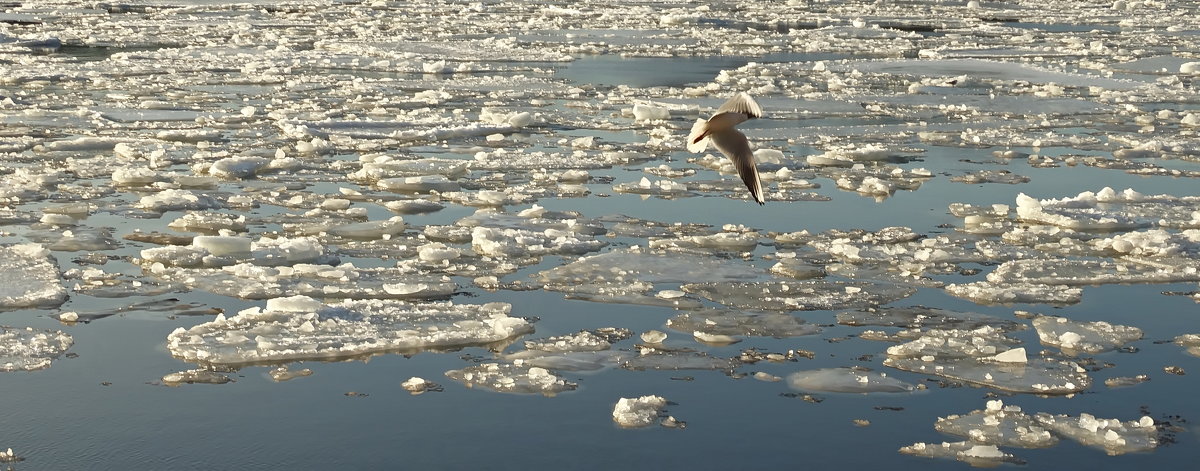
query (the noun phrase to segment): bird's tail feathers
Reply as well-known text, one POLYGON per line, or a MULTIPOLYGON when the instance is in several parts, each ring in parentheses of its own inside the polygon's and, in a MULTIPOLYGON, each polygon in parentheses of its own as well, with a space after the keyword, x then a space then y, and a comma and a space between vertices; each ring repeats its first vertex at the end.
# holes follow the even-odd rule
POLYGON ((703 119, 697 119, 692 128, 688 137, 687 144, 688 151, 695 153, 703 152, 707 148, 709 140, 707 125, 707 121, 703 119))

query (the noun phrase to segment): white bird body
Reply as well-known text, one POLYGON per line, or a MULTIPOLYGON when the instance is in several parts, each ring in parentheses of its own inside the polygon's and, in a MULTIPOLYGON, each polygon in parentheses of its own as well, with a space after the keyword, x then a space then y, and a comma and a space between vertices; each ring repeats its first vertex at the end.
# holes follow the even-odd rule
POLYGON ((688 151, 702 153, 710 142, 734 163, 739 175, 750 191, 751 195, 760 205, 765 204, 759 176, 748 140, 745 135, 735 129, 737 124, 763 116, 761 108, 747 93, 740 92, 722 105, 713 116, 706 120, 698 119, 691 129, 687 143, 688 151))

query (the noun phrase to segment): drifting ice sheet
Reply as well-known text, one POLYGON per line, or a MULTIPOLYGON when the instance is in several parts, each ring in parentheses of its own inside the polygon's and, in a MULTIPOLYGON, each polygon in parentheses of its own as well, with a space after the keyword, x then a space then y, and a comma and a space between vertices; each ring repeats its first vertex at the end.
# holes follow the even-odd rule
POLYGON ((674 330, 687 333, 701 333, 711 335, 736 336, 753 336, 782 338, 814 334, 820 332, 820 328, 815 325, 807 324, 801 319, 788 313, 772 312, 763 312, 759 313, 723 310, 706 310, 689 312, 676 316, 667 321, 667 326, 674 330))
POLYGON ((1079 322, 1060 317, 1041 316, 1034 319, 1033 323, 1043 344, 1058 347, 1068 354, 1093 354, 1116 349, 1130 342, 1141 339, 1143 335, 1142 330, 1135 327, 1116 325, 1101 321, 1091 322, 1079 322))
POLYGON ((523 319, 508 316, 511 306, 502 302, 479 305, 456 305, 451 303, 411 304, 391 301, 354 300, 328 306, 304 295, 268 300, 266 309, 250 308, 226 319, 222 314, 214 320, 188 329, 180 328, 168 335, 168 348, 173 355, 189 361, 211 364, 242 364, 346 357, 393 351, 415 351, 431 349, 448 349, 493 343, 531 332, 533 327, 523 319))
POLYGON ((987 445, 1008 446, 1024 448, 1044 448, 1056 445, 1059 440, 1031 416, 1023 413, 1019 406, 1005 405, 999 400, 988 401, 986 409, 973 411, 966 415, 953 415, 938 419, 934 427, 940 432, 965 438, 975 443, 987 445))
POLYGON ((801 391, 820 392, 870 393, 883 392, 891 393, 902 392, 910 392, 916 389, 913 385, 890 377, 883 373, 867 371, 861 371, 851 368, 829 368, 816 370, 802 371, 788 375, 787 379, 790 387, 801 391))
POLYGON ((62 304, 67 299, 67 293, 60 281, 59 271, 49 251, 36 244, 17 245, 0 247, 0 309, 10 309, 30 307, 52 308, 62 304))
POLYGON ((775 310, 821 310, 866 307, 889 303, 912 295, 917 290, 909 287, 862 282, 836 282, 815 280, 810 281, 757 282, 753 283, 704 283, 686 284, 681 287, 686 292, 696 294, 731 307, 742 309, 775 310))

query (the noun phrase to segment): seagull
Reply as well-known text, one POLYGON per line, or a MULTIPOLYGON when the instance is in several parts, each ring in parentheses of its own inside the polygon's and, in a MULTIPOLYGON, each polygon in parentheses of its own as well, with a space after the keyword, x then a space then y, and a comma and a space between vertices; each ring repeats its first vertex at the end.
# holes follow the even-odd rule
POLYGON ((705 151, 710 140, 712 144, 733 162, 739 175, 748 188, 754 200, 761 205, 765 204, 758 172, 749 143, 745 135, 733 128, 742 122, 762 116, 762 109, 746 92, 740 92, 719 107, 715 114, 707 120, 697 119, 691 130, 687 144, 687 150, 697 153, 705 151))

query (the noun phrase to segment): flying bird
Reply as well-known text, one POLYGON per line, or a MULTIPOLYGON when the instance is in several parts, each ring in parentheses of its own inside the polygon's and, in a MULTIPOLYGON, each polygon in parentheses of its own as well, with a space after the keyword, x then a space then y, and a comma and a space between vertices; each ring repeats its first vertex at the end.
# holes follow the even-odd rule
POLYGON ((747 93, 740 92, 719 107, 715 114, 707 120, 697 119, 691 130, 686 147, 690 152, 702 153, 710 142, 734 163, 739 175, 749 190, 753 199, 761 205, 765 204, 758 172, 748 140, 744 134, 735 129, 735 126, 747 120, 762 117, 762 109, 747 93))

